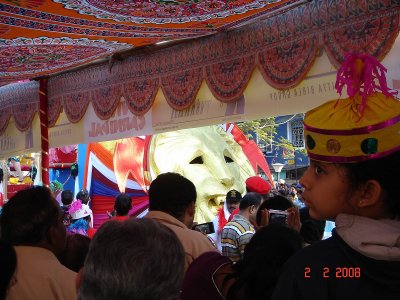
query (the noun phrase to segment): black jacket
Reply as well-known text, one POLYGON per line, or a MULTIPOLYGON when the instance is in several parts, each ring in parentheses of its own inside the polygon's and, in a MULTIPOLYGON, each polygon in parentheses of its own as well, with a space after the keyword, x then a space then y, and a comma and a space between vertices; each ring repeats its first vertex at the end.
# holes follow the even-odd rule
POLYGON ((350 248, 340 237, 334 229, 331 238, 316 243, 301 250, 287 262, 273 295, 272 300, 278 300, 295 299, 314 300, 312 299, 325 300, 337 299, 344 300, 356 300, 360 299, 365 300, 369 299, 386 300, 400 299, 400 261, 390 261, 376 260, 365 256, 350 248))

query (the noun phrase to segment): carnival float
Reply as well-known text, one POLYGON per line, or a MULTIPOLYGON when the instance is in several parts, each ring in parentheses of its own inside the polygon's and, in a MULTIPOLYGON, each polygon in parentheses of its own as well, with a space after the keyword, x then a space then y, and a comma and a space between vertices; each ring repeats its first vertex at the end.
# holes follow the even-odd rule
POLYGON ((226 193, 232 188, 245 193, 245 179, 258 173, 272 183, 270 171, 264 156, 254 141, 247 138, 234 123, 229 124, 209 126, 191 129, 186 129, 148 136, 127 138, 115 141, 95 143, 89 144, 87 149, 84 182, 84 187, 90 192, 94 217, 94 226, 97 227, 108 218, 106 212, 113 209, 115 195, 120 192, 125 192, 133 197, 133 207, 130 214, 136 216, 142 216, 147 212, 148 204, 147 190, 152 180, 162 173, 169 172, 177 172, 191 180, 195 184, 197 191, 197 196, 195 220, 200 223, 211 221, 224 202, 226 193))

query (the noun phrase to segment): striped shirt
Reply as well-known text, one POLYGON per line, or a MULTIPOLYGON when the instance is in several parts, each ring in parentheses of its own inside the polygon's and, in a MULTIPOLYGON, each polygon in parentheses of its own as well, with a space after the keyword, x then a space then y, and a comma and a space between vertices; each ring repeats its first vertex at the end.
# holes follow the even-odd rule
POLYGON ((243 256, 244 249, 254 234, 255 230, 251 223, 244 217, 237 213, 230 222, 226 224, 222 231, 222 240, 221 238, 222 246, 222 254, 230 259, 234 262, 239 261, 243 256))

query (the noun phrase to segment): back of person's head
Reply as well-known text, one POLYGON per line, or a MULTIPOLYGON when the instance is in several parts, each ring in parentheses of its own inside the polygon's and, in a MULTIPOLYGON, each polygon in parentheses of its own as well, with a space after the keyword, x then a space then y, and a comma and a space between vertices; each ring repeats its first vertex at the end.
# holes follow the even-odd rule
POLYGON ((83 267, 85 259, 89 250, 89 247, 91 240, 89 237, 79 234, 72 234, 67 236, 67 240, 65 249, 60 256, 59 259, 62 264, 69 269, 75 272, 77 272, 83 267))
POLYGON ((258 225, 260 225, 262 216, 261 215, 261 211, 264 209, 271 210, 269 209, 284 211, 292 207, 294 207, 294 204, 287 198, 281 195, 275 195, 262 203, 257 212, 256 220, 258 225))
POLYGON ((70 205, 72 203, 73 199, 73 195, 72 191, 68 190, 64 190, 63 192, 62 190, 61 197, 61 202, 62 202, 64 206, 70 205))
POLYGON ((59 226, 58 221, 63 228, 65 236, 65 229, 62 223, 62 216, 61 209, 48 188, 37 186, 36 187, 19 191, 4 205, 0 219, 1 238, 12 245, 29 245, 34 246, 42 243, 47 240, 47 233, 52 226, 59 226))
POLYGON ((323 238, 326 221, 316 220, 311 218, 309 214, 309 209, 308 207, 304 207, 299 209, 300 217, 300 221, 302 225, 300 230, 300 234, 302 237, 305 243, 309 244, 313 244, 314 242, 319 241, 323 238))
POLYGON ((246 190, 247 193, 252 192, 258 193, 262 195, 263 196, 267 196, 269 193, 272 187, 266 180, 259 176, 252 176, 248 178, 245 180, 246 190))
POLYGON ((245 248, 244 255, 244 259, 257 261, 258 259, 252 257, 257 255, 261 258, 275 260, 280 263, 284 263, 287 258, 302 248, 303 241, 297 230, 274 223, 268 226, 264 226, 257 231, 245 248))
POLYGON ((80 201, 82 200, 77 200, 73 202, 69 208, 68 212, 71 216, 73 220, 77 220, 85 218, 90 218, 92 211, 89 206, 90 205, 84 204, 80 201))
POLYGON ((302 248, 302 240, 299 234, 294 230, 288 227, 273 224, 263 227, 257 231, 245 248, 243 259, 233 266, 236 272, 237 280, 230 290, 227 299, 233 299, 240 289, 244 290, 246 298, 254 300, 260 299, 270 299, 274 288, 277 282, 283 266, 290 257, 302 248))
POLYGON ((169 214, 180 220, 184 214, 186 209, 191 203, 196 201, 197 196, 196 189, 193 183, 188 179, 179 174, 170 172, 161 174, 151 182, 149 190, 149 211, 161 211, 169 214))
POLYGON ((124 193, 121 193, 117 195, 115 199, 114 209, 116 210, 116 214, 120 216, 124 216, 127 215, 132 207, 132 199, 128 194, 124 193))
POLYGON ((12 245, 1 240, 0 241, 0 269, 1 267, 0 276, 0 299, 6 299, 7 293, 12 283, 14 274, 17 266, 17 258, 15 250, 12 245))
POLYGON ((143 219, 129 219, 123 222, 109 221, 102 225, 92 240, 84 268, 78 299, 87 300, 125 299, 146 300, 150 299, 169 300, 176 299, 179 295, 183 277, 185 256, 183 246, 174 232, 166 226, 154 220, 145 218, 143 219))
POLYGON ((77 201, 78 200, 81 200, 82 204, 88 204, 90 200, 89 192, 85 189, 84 189, 80 191, 79 191, 76 196, 77 201))
POLYGON ((70 206, 68 212, 70 214, 72 221, 71 219, 71 223, 67 228, 69 232, 87 235, 89 227, 90 227, 93 213, 88 204, 82 204, 81 200, 75 200, 70 206))
POLYGON ((250 192, 246 194, 245 195, 242 199, 241 199, 239 207, 240 211, 242 211, 252 206, 258 207, 261 203, 263 198, 262 197, 259 193, 254 192, 250 192))

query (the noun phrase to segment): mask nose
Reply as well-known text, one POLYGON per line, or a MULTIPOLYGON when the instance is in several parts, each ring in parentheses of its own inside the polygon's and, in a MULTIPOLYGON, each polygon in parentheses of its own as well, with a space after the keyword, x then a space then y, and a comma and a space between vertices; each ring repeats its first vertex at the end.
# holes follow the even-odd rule
POLYGON ((226 178, 222 178, 221 181, 222 184, 229 189, 233 186, 234 182, 234 179, 231 177, 227 178, 229 177, 224 177, 226 178))

